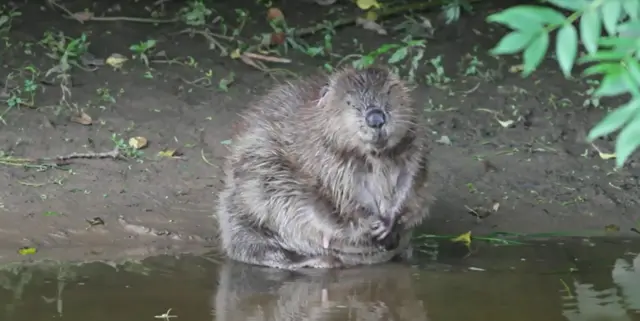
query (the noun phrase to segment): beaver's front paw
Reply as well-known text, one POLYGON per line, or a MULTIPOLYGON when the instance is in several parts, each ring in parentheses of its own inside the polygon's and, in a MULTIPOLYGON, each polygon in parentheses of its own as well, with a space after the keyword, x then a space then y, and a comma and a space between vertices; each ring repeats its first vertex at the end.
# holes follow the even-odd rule
POLYGON ((398 229, 393 229, 386 237, 382 239, 377 241, 378 244, 386 250, 389 251, 394 250, 399 246, 400 242, 401 235, 398 229))
POLYGON ((391 233, 393 229, 393 223, 386 219, 381 217, 375 219, 371 224, 371 234, 374 240, 381 241, 388 237, 391 233))

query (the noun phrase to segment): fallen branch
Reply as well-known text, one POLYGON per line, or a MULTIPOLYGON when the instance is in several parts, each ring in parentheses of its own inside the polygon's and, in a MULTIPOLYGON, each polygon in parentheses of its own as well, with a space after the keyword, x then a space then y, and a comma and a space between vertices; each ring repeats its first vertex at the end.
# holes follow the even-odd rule
POLYGON ((221 43, 217 40, 215 38, 223 39, 232 42, 233 38, 226 36, 214 33, 207 29, 203 30, 197 30, 190 28, 188 28, 173 34, 179 34, 188 33, 191 35, 197 34, 202 36, 209 41, 210 49, 219 49, 221 56, 228 56, 229 53, 228 48, 221 43))
POLYGON ((88 21, 125 21, 145 23, 170 23, 179 21, 178 17, 170 19, 156 19, 152 18, 130 17, 123 16, 107 17, 97 17, 91 12, 85 12, 87 11, 73 13, 65 7, 54 0, 48 0, 48 2, 52 7, 56 7, 61 10, 68 15, 63 18, 76 20, 81 23, 88 21))
POLYGON ((67 155, 59 156, 52 158, 43 158, 39 159, 49 161, 53 160, 65 162, 74 159, 96 159, 111 158, 115 160, 121 158, 122 156, 118 147, 116 147, 112 150, 107 152, 95 152, 79 153, 75 152, 67 155))
POLYGON ((76 152, 66 155, 33 159, 29 158, 22 158, 6 157, 0 158, 0 164, 9 166, 32 167, 56 167, 66 165, 68 165, 70 160, 75 159, 99 159, 110 158, 116 160, 125 158, 120 152, 119 148, 115 147, 113 150, 106 152, 96 152, 78 153, 76 152))
MULTIPOLYGON (((422 11, 446 4, 449 2, 442 0, 437 1, 416 3, 398 6, 388 9, 384 9, 377 13, 378 19, 380 20, 411 11, 422 11)), ((293 34, 298 37, 303 37, 311 35, 326 28, 324 24, 320 23, 313 26, 296 29, 293 34)), ((359 17, 353 17, 339 18, 331 23, 332 27, 336 29, 338 28, 357 24, 359 17)), ((469 0, 469 3, 479 2, 481 0, 469 0)))
POLYGON ((270 62, 285 63, 291 63, 291 60, 286 58, 281 58, 263 55, 250 52, 245 52, 241 54, 251 59, 266 61, 270 62))
POLYGON ((78 21, 82 23, 86 21, 124 21, 144 23, 171 23, 179 21, 179 18, 165 19, 161 19, 138 17, 117 16, 107 17, 96 17, 93 13, 89 12, 80 12, 64 17, 68 19, 73 19, 78 21))

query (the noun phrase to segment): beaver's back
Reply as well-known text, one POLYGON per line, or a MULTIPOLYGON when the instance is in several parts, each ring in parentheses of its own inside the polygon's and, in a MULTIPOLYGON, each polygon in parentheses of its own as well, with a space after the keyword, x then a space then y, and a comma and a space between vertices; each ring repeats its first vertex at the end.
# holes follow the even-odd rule
POLYGON ((250 137, 254 135, 259 135, 277 140, 284 140, 286 136, 293 134, 300 128, 305 128, 295 119, 300 110, 308 107, 309 102, 319 99, 319 94, 323 85, 317 77, 302 79, 281 84, 272 89, 251 104, 249 108, 241 114, 241 129, 237 132, 238 137, 250 137))

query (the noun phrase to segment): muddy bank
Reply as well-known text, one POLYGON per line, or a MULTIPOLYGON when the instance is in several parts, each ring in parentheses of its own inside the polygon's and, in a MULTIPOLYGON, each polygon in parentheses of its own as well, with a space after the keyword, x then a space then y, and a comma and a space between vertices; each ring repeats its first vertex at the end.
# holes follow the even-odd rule
MULTIPOLYGON (((22 15, 13 19, 1 56, 1 74, 13 74, 12 82, 21 88, 31 77, 24 69, 32 66, 42 75, 56 64, 39 43, 55 30, 76 38, 84 31, 90 41, 89 51, 96 57, 105 59, 114 53, 131 55, 130 45, 156 39, 156 50, 183 64, 153 63, 148 67, 137 58, 116 69, 104 64, 71 71, 74 84, 61 105, 61 86, 39 83, 32 103, 33 107, 10 108, 1 118, 7 123, 0 125, 0 146, 4 156, 39 158, 82 152, 108 152, 134 136, 144 136, 150 144, 139 153, 131 150, 130 161, 103 159, 73 160, 60 166, 21 166, 3 158, 0 185, 0 259, 11 260, 23 257, 15 252, 25 246, 38 249, 37 257, 86 258, 122 256, 200 249, 213 245, 214 223, 211 217, 220 181, 220 162, 227 152, 232 122, 251 99, 285 76, 276 76, 276 80, 237 59, 221 57, 201 38, 175 33, 184 27, 171 24, 153 25, 121 21, 77 23, 54 13, 43 15, 39 4, 29 3, 17 6, 22 15), (69 119, 78 110, 91 117, 91 126, 69 119), (194 81, 204 77, 210 80, 209 85, 194 81)), ((486 54, 502 34, 482 22, 489 9, 479 7, 475 16, 465 17, 464 25, 473 27, 474 32, 457 33, 444 30, 428 43, 421 69, 416 70, 422 81, 415 93, 415 100, 426 108, 434 148, 431 172, 433 193, 438 199, 423 233, 458 234, 471 230, 476 235, 499 231, 530 233, 545 232, 587 231, 617 235, 638 235, 630 230, 638 226, 640 209, 637 196, 639 170, 634 160, 623 170, 615 171, 613 160, 602 160, 592 146, 583 143, 584 133, 603 116, 607 102, 585 103, 589 83, 565 80, 551 57, 529 80, 509 72, 509 67, 519 64, 516 59, 497 60, 486 54)), ((354 27, 340 28, 332 39, 337 53, 346 55, 364 48, 368 52, 387 43, 399 43, 401 35, 380 36, 354 27)), ((279 66, 300 75, 311 74, 328 63, 326 57, 309 57, 291 49, 287 55, 293 62, 279 66)), ((307 7, 301 14, 319 19, 330 15, 328 10, 307 7)), ((259 17, 265 9, 250 1, 240 6, 259 17)), ((121 9, 128 15, 147 15, 142 4, 121 9)), ((596 143, 602 151, 613 151, 613 140, 601 140, 596 143)), ((259 34, 263 25, 249 23, 243 33, 259 34)), ((219 14, 233 14, 222 5, 219 14)), ((81 2, 72 9, 83 10, 81 2)))

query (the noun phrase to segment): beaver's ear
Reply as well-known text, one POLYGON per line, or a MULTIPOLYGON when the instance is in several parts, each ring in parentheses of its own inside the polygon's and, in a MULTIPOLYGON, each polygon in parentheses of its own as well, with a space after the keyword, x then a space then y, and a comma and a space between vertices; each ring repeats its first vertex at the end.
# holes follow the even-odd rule
POLYGON ((321 87, 321 88, 319 92, 319 98, 317 104, 318 107, 321 107, 325 105, 326 105, 327 100, 330 89, 330 87, 328 83, 321 87))
POLYGON ((323 85, 320 90, 319 96, 321 99, 325 97, 328 93, 330 88, 328 83, 327 83, 323 85))

